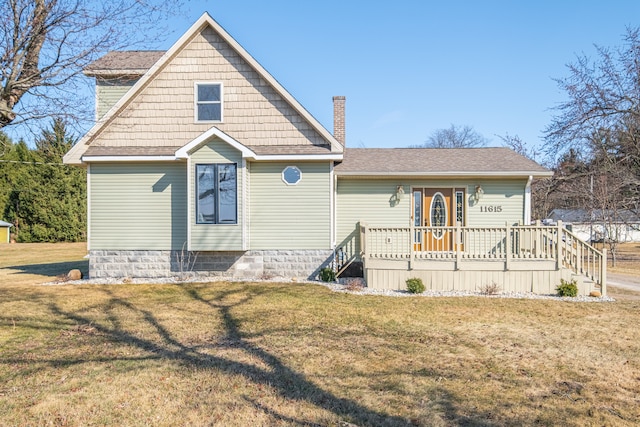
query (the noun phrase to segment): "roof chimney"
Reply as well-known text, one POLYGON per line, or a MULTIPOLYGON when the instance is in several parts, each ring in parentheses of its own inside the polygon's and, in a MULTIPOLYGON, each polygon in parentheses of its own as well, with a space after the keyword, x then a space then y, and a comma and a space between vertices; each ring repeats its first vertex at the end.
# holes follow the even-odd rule
POLYGON ((345 122, 345 110, 346 96, 333 96, 334 110, 334 136, 338 142, 339 142, 344 146, 346 145, 345 122))

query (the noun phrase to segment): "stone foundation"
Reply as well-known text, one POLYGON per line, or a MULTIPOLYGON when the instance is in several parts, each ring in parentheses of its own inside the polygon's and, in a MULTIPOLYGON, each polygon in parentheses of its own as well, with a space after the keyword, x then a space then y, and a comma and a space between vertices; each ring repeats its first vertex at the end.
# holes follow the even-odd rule
POLYGON ((90 250, 89 278, 151 278, 174 277, 185 278, 194 277, 245 278, 284 277, 306 279, 316 279, 321 268, 331 265, 333 254, 332 250, 256 250, 244 252, 185 252, 174 250, 159 251, 149 250, 90 250))

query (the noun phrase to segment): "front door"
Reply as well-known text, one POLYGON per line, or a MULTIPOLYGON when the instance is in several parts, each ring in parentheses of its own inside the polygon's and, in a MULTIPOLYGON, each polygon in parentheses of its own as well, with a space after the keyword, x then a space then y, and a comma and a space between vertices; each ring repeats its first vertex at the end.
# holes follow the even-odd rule
MULTIPOLYGON (((445 227, 452 227, 457 224, 465 226, 465 213, 464 204, 465 190, 461 188, 413 188, 413 222, 415 227, 444 227, 427 230, 415 230, 414 241, 414 251, 449 251, 454 250, 455 236, 453 229, 445 227)), ((462 241, 459 241, 460 249, 462 249, 462 241)))
POLYGON ((443 188, 439 189, 435 188, 424 188, 424 226, 431 228, 425 232, 425 250, 430 251, 448 251, 452 250, 452 236, 451 229, 443 228, 453 226, 452 203, 452 189, 443 188))

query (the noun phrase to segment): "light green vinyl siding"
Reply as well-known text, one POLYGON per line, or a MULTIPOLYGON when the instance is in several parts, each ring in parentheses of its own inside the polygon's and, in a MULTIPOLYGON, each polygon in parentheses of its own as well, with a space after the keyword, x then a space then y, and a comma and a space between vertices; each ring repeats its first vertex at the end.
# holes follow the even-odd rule
POLYGON ((191 183, 189 199, 191 214, 189 219, 191 228, 190 245, 191 250, 200 251, 243 250, 243 205, 244 201, 243 192, 245 171, 242 167, 242 157, 239 151, 222 141, 215 139, 201 147, 191 154, 191 169, 189 173, 189 179, 191 183), (195 169, 197 164, 218 164, 221 163, 237 163, 237 224, 196 224, 196 202, 195 169))
POLYGON ((504 227, 507 222, 511 225, 521 223, 524 219, 524 197, 526 180, 516 180, 490 181, 477 181, 470 185, 468 189, 467 200, 475 191, 475 186, 480 184, 484 192, 478 203, 470 206, 467 202, 467 226, 474 227, 504 227), (490 206, 494 208, 493 212, 486 211, 490 206), (500 207, 500 212, 495 211, 495 207, 500 207), (481 209, 485 209, 484 213, 481 209))
POLYGON ((102 118, 124 95, 137 81, 139 79, 130 79, 120 78, 107 80, 98 78, 96 81, 96 109, 97 119, 102 118))
POLYGON ((329 162, 282 162, 268 163, 256 162, 250 164, 250 249, 331 249, 331 191, 330 166, 329 162), (282 179, 282 171, 288 166, 297 166, 303 175, 301 181, 295 185, 287 185, 282 179))
POLYGON ((489 180, 485 179, 465 180, 428 180, 339 178, 336 199, 336 236, 337 248, 343 248, 349 257, 358 254, 360 250, 357 224, 361 221, 376 227, 409 227, 411 223, 412 188, 465 188, 466 226, 476 227, 491 226, 504 226, 507 222, 511 224, 518 223, 524 219, 524 190, 527 180, 489 180), (484 189, 484 194, 477 204, 470 199, 478 184, 484 189), (405 193, 399 204, 393 201, 398 185, 402 185, 405 193), (500 206, 501 212, 481 212, 482 206, 500 206))
POLYGON ((186 241, 187 228, 186 213, 186 162, 164 163, 91 164, 89 169, 90 217, 90 249, 149 250, 158 250, 181 249, 186 241))

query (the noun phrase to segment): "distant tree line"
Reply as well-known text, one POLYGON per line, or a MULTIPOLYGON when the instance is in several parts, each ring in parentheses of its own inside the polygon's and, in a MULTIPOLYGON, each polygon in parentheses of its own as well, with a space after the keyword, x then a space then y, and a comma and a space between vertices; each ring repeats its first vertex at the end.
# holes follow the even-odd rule
POLYGON ((75 138, 68 135, 64 124, 61 120, 55 119, 50 129, 42 131, 40 136, 36 137, 31 148, 23 139, 15 143, 0 131, 0 218, 13 224, 12 235, 17 242, 70 242, 86 240, 86 171, 82 168, 62 164, 62 157, 75 143, 75 138))

